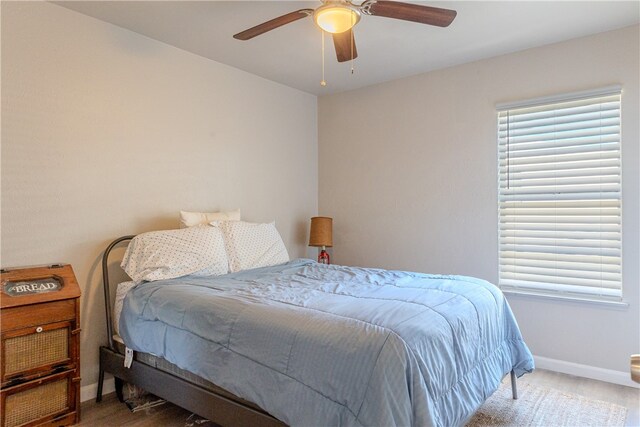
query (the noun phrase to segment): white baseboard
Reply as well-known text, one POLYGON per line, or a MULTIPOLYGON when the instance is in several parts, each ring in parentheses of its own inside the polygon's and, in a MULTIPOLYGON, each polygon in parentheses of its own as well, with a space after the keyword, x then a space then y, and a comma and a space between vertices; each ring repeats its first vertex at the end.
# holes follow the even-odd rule
POLYGON ((535 364, 537 368, 548 370, 565 374, 587 378, 636 388, 640 388, 640 384, 636 383, 631 380, 629 372, 623 372, 569 362, 561 360, 553 359, 534 355, 535 364))
MULTIPOLYGON (((640 388, 640 384, 633 382, 630 378, 630 374, 627 372, 616 371, 554 359, 538 356, 534 356, 536 368, 597 380, 636 388, 640 388)), ((97 383, 94 383, 81 387, 81 402, 95 399, 97 392, 97 383)), ((103 387, 103 395, 111 393, 115 391, 115 387, 113 378, 105 379, 103 387)))
MULTIPOLYGON (((83 402, 95 399, 97 394, 97 383, 93 383, 88 385, 82 386, 80 392, 80 398, 81 402, 83 402)), ((111 393, 115 391, 115 383, 113 378, 109 378, 104 380, 103 387, 103 396, 107 394, 111 393)))

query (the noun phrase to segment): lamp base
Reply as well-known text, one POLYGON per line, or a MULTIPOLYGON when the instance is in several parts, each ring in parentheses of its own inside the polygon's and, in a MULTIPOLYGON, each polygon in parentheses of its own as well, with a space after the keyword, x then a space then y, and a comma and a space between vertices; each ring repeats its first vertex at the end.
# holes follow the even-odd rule
POLYGON ((326 264, 329 265, 330 263, 330 257, 328 253, 324 248, 323 248, 319 254, 318 257, 318 262, 322 264, 326 264))

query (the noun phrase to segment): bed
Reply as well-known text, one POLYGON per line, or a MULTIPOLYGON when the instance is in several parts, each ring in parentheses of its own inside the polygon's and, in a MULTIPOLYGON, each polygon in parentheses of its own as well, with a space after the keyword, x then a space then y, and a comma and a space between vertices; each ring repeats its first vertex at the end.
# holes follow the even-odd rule
POLYGON ((114 241, 104 253, 103 268, 109 346, 100 350, 100 373, 97 401, 101 399, 104 372, 114 374, 119 395, 122 381, 131 382, 155 394, 222 425, 423 425, 446 426, 463 424, 498 387, 503 377, 511 372, 515 399, 515 377, 534 370, 533 360, 504 297, 496 287, 480 279, 338 266, 328 266, 301 259, 278 265, 237 272, 211 278, 190 276, 142 283, 119 294, 122 305, 118 334, 114 334, 107 258, 113 247, 133 237, 127 236, 114 241), (136 353, 131 368, 124 368, 124 343, 136 353))

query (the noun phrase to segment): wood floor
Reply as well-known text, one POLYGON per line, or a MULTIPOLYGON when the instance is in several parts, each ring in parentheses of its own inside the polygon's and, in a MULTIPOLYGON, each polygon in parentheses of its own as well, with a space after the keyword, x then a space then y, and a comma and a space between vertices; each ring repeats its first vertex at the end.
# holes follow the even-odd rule
MULTIPOLYGON (((160 426, 175 427, 184 427, 190 412, 168 403, 161 406, 133 413, 123 404, 118 401, 114 393, 105 397, 100 405, 92 401, 82 404, 82 418, 80 426, 101 426, 156 427, 160 426)), ((526 375, 518 380, 518 384, 528 383, 532 385, 548 387, 581 395, 593 399, 611 402, 629 408, 626 426, 640 426, 640 389, 636 389, 588 379, 542 370, 537 370, 532 374, 526 375)), ((210 422, 206 426, 202 424, 196 427, 210 427, 210 422)), ((509 382, 509 375, 504 379, 509 382)))

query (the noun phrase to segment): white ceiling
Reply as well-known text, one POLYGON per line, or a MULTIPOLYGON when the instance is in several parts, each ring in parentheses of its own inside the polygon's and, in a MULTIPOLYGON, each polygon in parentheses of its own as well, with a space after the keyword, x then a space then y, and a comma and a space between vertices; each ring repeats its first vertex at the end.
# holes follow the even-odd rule
POLYGON ((433 70, 640 23, 640 1, 631 1, 434 1, 417 3, 458 10, 458 15, 450 27, 442 28, 375 16, 363 16, 354 31, 359 56, 355 61, 355 74, 350 73, 351 63, 337 63, 331 39, 327 36, 326 63, 327 87, 321 87, 321 35, 311 18, 305 18, 247 41, 234 40, 231 35, 262 22, 298 9, 318 7, 321 2, 277 1, 55 1, 60 5, 205 57, 316 95, 340 92, 433 70))

